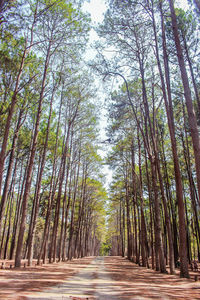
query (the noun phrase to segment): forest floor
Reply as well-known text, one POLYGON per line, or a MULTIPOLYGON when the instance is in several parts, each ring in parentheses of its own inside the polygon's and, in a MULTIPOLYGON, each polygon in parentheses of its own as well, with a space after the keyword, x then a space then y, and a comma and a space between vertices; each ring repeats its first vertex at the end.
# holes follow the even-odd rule
POLYGON ((190 279, 183 279, 179 278, 178 273, 175 275, 161 274, 152 270, 140 267, 128 261, 127 259, 119 257, 88 257, 90 258, 75 259, 70 262, 62 263, 48 264, 41 266, 15 269, 15 268, 9 269, 11 262, 7 262, 6 269, 0 269, 0 299, 32 300, 37 299, 45 300, 50 299, 66 300, 69 299, 73 300, 84 299, 102 299, 107 300, 118 299, 135 299, 139 300, 146 299, 162 299, 166 300, 171 299, 200 299, 200 281, 194 282, 194 272, 190 279))

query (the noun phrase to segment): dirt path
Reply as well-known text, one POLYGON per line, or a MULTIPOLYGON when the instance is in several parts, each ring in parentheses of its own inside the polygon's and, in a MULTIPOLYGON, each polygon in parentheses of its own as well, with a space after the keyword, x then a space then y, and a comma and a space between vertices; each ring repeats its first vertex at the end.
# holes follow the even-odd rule
POLYGON ((97 258, 89 258, 76 260, 66 263, 52 265, 48 265, 36 270, 32 269, 23 271, 24 270, 0 270, 0 299, 34 300, 35 299, 40 300, 54 299, 58 300, 77 299, 101 299, 105 300, 134 299, 140 300, 145 299, 161 299, 165 300, 174 299, 188 299, 186 300, 200 299, 200 281, 196 282, 192 280, 181 279, 176 275, 161 274, 154 271, 139 267, 125 259, 120 257, 99 257, 97 258), (6 289, 2 290, 5 284, 6 289))
POLYGON ((29 296, 27 295, 24 299, 30 300, 39 299, 43 300, 52 299, 60 300, 71 299, 116 299, 120 299, 121 292, 121 288, 117 286, 117 284, 110 276, 108 272, 105 268, 104 259, 103 257, 98 257, 93 260, 87 267, 83 269, 77 274, 64 282, 49 289, 47 289, 40 293, 33 295, 29 296))

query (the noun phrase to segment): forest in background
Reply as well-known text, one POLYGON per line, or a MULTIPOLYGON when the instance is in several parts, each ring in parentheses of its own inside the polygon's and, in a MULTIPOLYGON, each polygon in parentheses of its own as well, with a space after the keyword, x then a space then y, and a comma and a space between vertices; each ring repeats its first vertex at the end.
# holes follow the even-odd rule
POLYGON ((26 258, 30 266, 33 259, 53 262, 79 257, 102 254, 121 255, 144 267, 150 267, 165 274, 168 265, 171 274, 179 267, 181 277, 189 277, 189 268, 196 268, 197 259, 200 263, 200 226, 199 222, 200 190, 200 152, 199 131, 200 113, 199 78, 199 34, 200 12, 199 0, 188 1, 189 9, 175 8, 172 0, 108 0, 104 21, 96 29, 100 39, 95 45, 97 57, 89 63, 84 63, 84 54, 87 48, 91 22, 89 16, 81 10, 82 1, 54 1, 50 0, 10 1, 0 0, 0 142, 1 146, 0 159, 0 255, 2 259, 14 259, 16 268, 20 266, 22 258, 26 258), (97 100, 98 91, 94 85, 95 75, 104 82, 106 90, 112 91, 105 101, 108 114, 107 141, 109 150, 105 163, 97 152, 101 147, 99 140, 100 105, 97 100), (114 172, 109 192, 109 201, 104 185, 105 179, 101 168, 106 162, 114 172), (108 52, 114 53, 110 58, 108 52))

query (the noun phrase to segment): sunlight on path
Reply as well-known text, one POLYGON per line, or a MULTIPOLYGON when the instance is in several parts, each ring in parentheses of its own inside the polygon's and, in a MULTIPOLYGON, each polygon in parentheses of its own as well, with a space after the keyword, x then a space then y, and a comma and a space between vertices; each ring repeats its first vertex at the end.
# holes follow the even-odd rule
POLYGON ((54 299, 58 300, 73 299, 116 299, 120 299, 120 288, 117 287, 115 282, 110 278, 105 269, 104 262, 104 258, 100 257, 94 259, 90 265, 79 272, 78 274, 67 280, 63 283, 44 291, 39 293, 32 294, 29 296, 24 297, 24 299, 35 299, 40 300, 54 299))

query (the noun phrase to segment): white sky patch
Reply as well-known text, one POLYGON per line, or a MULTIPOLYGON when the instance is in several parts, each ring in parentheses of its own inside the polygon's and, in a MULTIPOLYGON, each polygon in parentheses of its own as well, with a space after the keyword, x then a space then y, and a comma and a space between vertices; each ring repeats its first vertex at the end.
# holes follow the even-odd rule
POLYGON ((185 10, 189 9, 189 8, 187 0, 177 0, 175 3, 176 7, 177 7, 181 8, 185 10))
POLYGON ((103 14, 105 13, 106 9, 105 1, 101 0, 90 0, 88 4, 88 2, 85 2, 83 6, 83 10, 84 10, 90 13, 91 14, 91 18, 93 23, 99 23, 103 21, 104 16, 103 14))
MULTIPOLYGON (((82 7, 83 11, 84 11, 90 14, 92 23, 91 25, 94 27, 98 25, 98 23, 102 23, 104 18, 104 13, 106 12, 107 8, 107 7, 104 0, 91 0, 88 2, 84 2, 83 6, 82 7)), ((95 57, 96 53, 92 48, 91 45, 93 42, 100 40, 99 39, 98 35, 94 29, 95 28, 92 28, 90 31, 90 35, 88 51, 86 53, 86 57, 89 59, 91 59, 95 57)))

